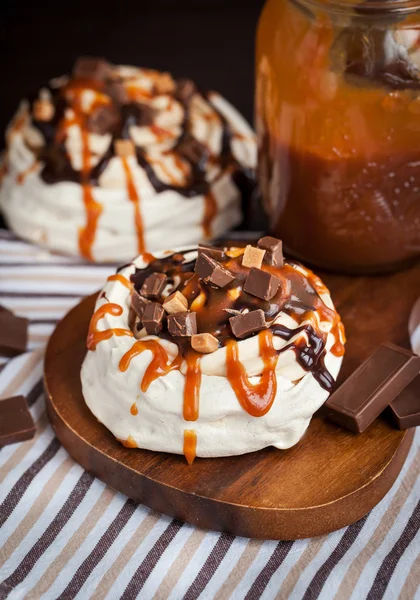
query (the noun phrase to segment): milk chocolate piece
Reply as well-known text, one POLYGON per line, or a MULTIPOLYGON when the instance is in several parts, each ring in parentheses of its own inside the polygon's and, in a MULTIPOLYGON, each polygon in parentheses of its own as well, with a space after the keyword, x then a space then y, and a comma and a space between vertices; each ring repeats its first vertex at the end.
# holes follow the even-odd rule
POLYGON ((112 132, 120 120, 114 106, 110 105, 111 106, 100 106, 93 110, 93 112, 87 117, 87 127, 90 132, 102 135, 112 132))
POLYGON ((413 427, 420 426, 420 375, 417 375, 399 395, 392 402, 389 407, 391 413, 398 428, 401 430, 407 429, 413 427))
POLYGON ((409 351, 389 343, 380 346, 337 390, 325 403, 327 418, 356 433, 362 433, 379 415, 404 389, 418 374, 420 370, 420 358, 409 351))
POLYGON ((257 310, 231 317, 229 320, 232 331, 235 336, 240 339, 245 338, 254 333, 262 330, 267 327, 263 310, 257 308, 257 310))
POLYGON ((195 138, 191 135, 186 134, 181 140, 178 144, 175 149, 183 158, 187 159, 190 163, 195 164, 199 164, 203 160, 207 159, 209 152, 206 146, 200 142, 195 138))
POLYGON ((18 317, 8 310, 2 310, 0 313, 0 356, 12 357, 25 352, 27 347, 28 331, 28 320, 24 318, 18 317))
POLYGON ((89 79, 96 81, 103 81, 110 75, 111 69, 111 65, 105 60, 101 58, 91 57, 79 57, 76 62, 73 69, 73 74, 74 78, 89 79))
POLYGON ((188 337, 195 335, 197 332, 196 312, 182 312, 168 316, 168 329, 169 333, 173 336, 188 337))
POLYGON ((264 262, 273 266, 278 267, 282 267, 284 264, 284 260, 282 246, 282 241, 276 238, 269 236, 265 236, 258 241, 258 247, 265 250, 264 262))
POLYGON ((279 289, 280 283, 280 279, 268 272, 256 268, 252 268, 246 279, 243 289, 245 292, 264 300, 269 300, 273 298, 279 289))
POLYGON ((146 278, 140 291, 141 295, 145 296, 146 298, 155 299, 161 294, 165 286, 167 278, 165 274, 161 273, 154 273, 146 278))
POLYGON ((217 287, 223 288, 234 280, 235 276, 215 260, 209 256, 201 253, 197 258, 195 268, 195 273, 207 283, 210 283, 217 287))
POLYGON ((34 422, 28 408, 26 400, 23 396, 17 396, 0 400, 0 447, 10 444, 30 439, 34 436, 36 429, 34 422))
POLYGON ((188 79, 182 79, 177 81, 175 92, 175 98, 184 104, 189 104, 192 98, 197 90, 194 82, 188 79))
POLYGON ((134 289, 131 295, 131 305, 135 313, 141 318, 147 306, 150 302, 150 301, 143 297, 135 290, 134 289))
POLYGON ((143 327, 144 327, 149 335, 158 335, 162 329, 162 322, 164 315, 164 310, 162 306, 158 303, 154 302, 150 302, 146 307, 143 313, 142 320, 143 327))
POLYGON ((204 254, 218 261, 222 261, 226 259, 225 248, 217 247, 200 243, 198 249, 198 255, 204 254))
POLYGON ((112 81, 107 84, 106 91, 111 98, 118 104, 125 104, 129 102, 129 98, 126 87, 122 81, 112 81))

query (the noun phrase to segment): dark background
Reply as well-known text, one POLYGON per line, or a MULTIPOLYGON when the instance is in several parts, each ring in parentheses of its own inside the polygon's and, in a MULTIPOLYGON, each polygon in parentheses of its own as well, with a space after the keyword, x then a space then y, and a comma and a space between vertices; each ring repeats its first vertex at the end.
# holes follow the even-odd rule
POLYGON ((0 95, 0 127, 2 134, 20 99, 49 80, 70 70, 78 54, 98 55, 116 63, 137 65, 171 71, 174 75, 191 77, 204 89, 216 89, 229 99, 252 122, 253 114, 254 44, 256 25, 264 0, 140 0, 136 1, 108 0, 0 0, 0 54, 1 58, 0 95))

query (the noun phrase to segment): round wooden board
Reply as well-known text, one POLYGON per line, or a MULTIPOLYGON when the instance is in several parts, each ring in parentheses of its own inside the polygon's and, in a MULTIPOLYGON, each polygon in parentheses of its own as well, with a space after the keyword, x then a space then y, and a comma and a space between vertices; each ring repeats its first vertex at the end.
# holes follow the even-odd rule
MULTIPOLYGON (((58 438, 73 458, 87 470, 117 490, 158 511, 198 526, 243 536, 267 539, 297 539, 326 534, 358 520, 376 505, 392 486, 406 458, 415 430, 398 431, 382 416, 362 435, 351 434, 316 415, 300 444, 286 451, 271 448, 255 453, 231 458, 197 459, 190 468, 183 457, 123 447, 91 414, 83 400, 80 381, 80 367, 86 352, 85 342, 88 325, 94 307, 95 295, 80 302, 58 325, 48 345, 45 364, 45 380, 49 415, 58 438)), ((380 342, 388 340, 408 346, 407 323, 409 311, 418 293, 420 281, 420 264, 406 271, 388 277, 354 278, 321 274, 330 289, 346 326, 348 345, 340 379, 345 378, 380 342)))

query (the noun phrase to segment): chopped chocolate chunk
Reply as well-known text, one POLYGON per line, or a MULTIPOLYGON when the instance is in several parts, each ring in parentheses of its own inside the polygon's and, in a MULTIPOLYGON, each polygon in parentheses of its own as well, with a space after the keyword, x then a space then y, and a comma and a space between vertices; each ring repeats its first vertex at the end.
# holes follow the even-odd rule
POLYGON ((325 404, 327 418, 356 433, 362 433, 379 415, 404 389, 420 372, 420 358, 409 351, 391 344, 383 344, 335 391, 325 404))
POLYGON ((33 438, 36 430, 34 422, 30 412, 29 412, 26 400, 23 396, 17 396, 0 400, 0 447, 33 438))
POLYGON ((398 429, 402 430, 414 427, 420 426, 420 375, 417 375, 408 385, 391 403, 389 407, 391 413, 397 425, 398 429))
POLYGON ((188 310, 188 301, 182 293, 177 291, 171 295, 163 302, 163 307, 167 313, 172 314, 183 312, 188 310))
POLYGON ((0 312, 0 356, 6 356, 11 357, 22 353, 26 351, 28 335, 28 320, 24 318, 18 317, 8 310, 4 310, 0 312))
POLYGON ((167 279, 166 275, 162 273, 153 273, 152 275, 148 276, 144 282, 140 292, 144 297, 151 299, 156 299, 162 292, 165 286, 167 279))
POLYGON ((79 57, 77 60, 73 69, 73 77, 80 79, 88 79, 96 81, 102 81, 109 77, 111 70, 111 65, 105 60, 101 58, 89 57, 79 57))
POLYGON ((229 321, 233 333, 237 338, 242 339, 247 337, 254 333, 262 330, 267 327, 263 310, 259 309, 231 317, 230 317, 229 321))
POLYGON ((186 134, 177 145, 175 149, 181 156, 193 164, 199 164, 202 160, 206 160, 209 155, 209 151, 207 147, 196 139, 192 135, 186 134))
POLYGON ((150 300, 148 300, 140 295, 138 291, 134 290, 131 294, 131 306, 136 314, 137 315, 141 318, 143 314, 145 309, 150 302, 150 300))
POLYGON ((250 268, 260 268, 266 251, 262 249, 254 247, 250 245, 247 245, 244 252, 242 262, 242 266, 250 268))
POLYGON ((219 346, 218 340, 212 334, 208 333, 194 334, 191 339, 191 345, 194 350, 198 352, 206 354, 215 352, 219 346))
POLYGON ((126 87, 122 81, 112 81, 107 84, 106 91, 111 98, 115 102, 122 105, 128 103, 129 99, 126 87))
POLYGON ((190 337, 196 334, 197 330, 196 313, 194 312, 182 312, 168 316, 168 330, 171 335, 175 337, 190 337))
POLYGON ((273 298, 277 292, 281 283, 279 278, 268 272, 256 268, 252 268, 249 273, 245 282, 243 289, 245 292, 264 300, 269 300, 273 298))
POLYGON ((217 247, 200 243, 198 249, 198 255, 204 254, 218 261, 222 261, 226 259, 225 248, 217 247))
POLYGON ((177 81, 175 93, 175 98, 185 105, 189 104, 192 98, 197 91, 197 89, 193 81, 186 79, 182 79, 177 81))
POLYGON ((281 267, 284 265, 284 261, 282 245, 282 241, 276 238, 269 236, 261 238, 258 242, 258 247, 266 251, 265 253, 264 260, 266 263, 276 267, 281 267))
POLYGON ((142 319, 142 323, 144 327, 149 335, 158 335, 162 329, 162 322, 164 315, 164 309, 158 302, 152 302, 148 304, 143 313, 142 319))
POLYGON ((111 105, 107 106, 99 106, 87 117, 87 127, 90 132, 102 135, 112 132, 119 122, 119 117, 115 107, 111 105))
POLYGON ((235 280, 235 276, 215 260, 206 254, 200 253, 197 258, 195 268, 195 273, 207 283, 213 284, 214 286, 222 288, 235 280))
POLYGON ((121 157, 125 157, 134 156, 136 152, 134 142, 131 140, 126 139, 126 140, 117 139, 114 143, 115 152, 117 156, 121 157))

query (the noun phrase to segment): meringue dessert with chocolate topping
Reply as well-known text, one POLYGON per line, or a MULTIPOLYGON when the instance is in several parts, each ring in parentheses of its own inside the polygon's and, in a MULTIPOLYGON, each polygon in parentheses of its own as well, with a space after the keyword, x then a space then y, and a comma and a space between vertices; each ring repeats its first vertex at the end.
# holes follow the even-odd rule
POLYGON ((29 102, 24 101, 7 131, 7 148, 3 162, 0 204, 9 226, 20 236, 52 250, 99 262, 117 262, 131 260, 140 253, 151 252, 220 236, 240 222, 243 191, 252 187, 256 156, 254 133, 238 112, 216 92, 201 94, 191 80, 176 80, 168 73, 125 66, 114 66, 101 59, 80 58, 71 75, 54 80, 29 102))
POLYGON ((296 444, 302 437, 313 415, 328 398, 341 366, 345 341, 344 328, 332 302, 329 291, 318 277, 300 264, 283 258, 281 240, 264 236, 256 245, 243 248, 205 245, 139 258, 109 277, 97 300, 87 339, 87 352, 81 374, 84 399, 91 411, 124 446, 185 455, 189 463, 198 457, 218 457, 244 454, 270 446, 286 449, 296 444))

